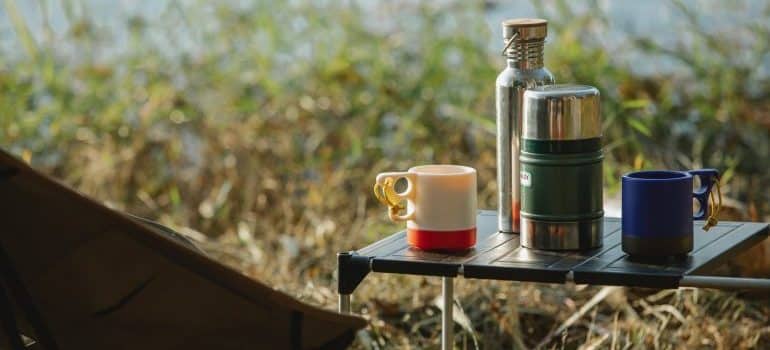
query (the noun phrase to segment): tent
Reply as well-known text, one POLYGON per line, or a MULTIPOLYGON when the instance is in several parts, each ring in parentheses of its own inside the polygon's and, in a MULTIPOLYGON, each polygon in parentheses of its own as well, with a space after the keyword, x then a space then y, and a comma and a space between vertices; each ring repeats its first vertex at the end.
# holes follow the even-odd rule
POLYGON ((112 210, 39 173, 23 162, 0 150, 0 349, 343 349, 352 342, 355 332, 366 325, 365 320, 351 315, 343 315, 304 304, 209 258, 176 233, 159 225, 112 210))

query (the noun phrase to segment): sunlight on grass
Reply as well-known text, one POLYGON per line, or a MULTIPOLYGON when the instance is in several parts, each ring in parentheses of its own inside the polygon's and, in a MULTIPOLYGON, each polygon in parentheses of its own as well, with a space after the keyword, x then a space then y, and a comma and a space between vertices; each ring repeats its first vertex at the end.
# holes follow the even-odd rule
MULTIPOLYGON (((334 253, 363 246, 396 229, 369 193, 375 173, 423 163, 462 163, 479 169, 479 206, 492 209, 495 202, 494 79, 503 62, 497 51, 488 47, 489 36, 482 5, 459 1, 438 5, 417 2, 380 3, 376 12, 354 4, 261 1, 237 5, 227 2, 170 2, 157 22, 139 17, 121 18, 128 38, 121 50, 107 50, 113 33, 98 24, 80 1, 62 1, 68 27, 64 40, 36 42, 13 0, 4 0, 2 9, 10 20, 17 51, 0 53, 0 144, 44 171, 119 209, 160 221, 194 238, 216 258, 303 299, 330 307, 334 302, 334 253)), ((565 0, 535 4, 560 39, 547 45, 547 64, 559 81, 596 85, 602 91, 605 147, 605 183, 610 194, 619 190, 619 175, 635 168, 720 168, 725 175, 728 215, 735 219, 770 220, 770 171, 770 79, 752 73, 766 58, 770 37, 770 9, 731 33, 707 32, 690 5, 671 5, 690 19, 684 33, 698 50, 663 45, 648 37, 629 37, 625 49, 644 53, 650 60, 669 56, 687 67, 671 75, 638 76, 599 45, 606 22, 597 4, 587 14, 575 12, 565 0), (742 51, 742 60, 732 59, 735 51, 742 51)), ((722 335, 724 344, 749 345, 770 336, 749 337, 765 326, 768 306, 712 292, 679 291, 656 303, 671 303, 684 313, 686 324, 661 313, 680 328, 659 328, 658 315, 639 302, 649 296, 632 295, 602 306, 595 322, 618 336, 612 341, 674 346, 702 346, 698 337, 713 338, 708 327, 739 326, 735 335, 722 335), (744 312, 730 315, 720 303, 740 307, 744 312), (620 313, 620 326, 611 322, 620 313)), ((587 301, 596 290, 487 282, 459 282, 459 293, 469 318, 484 348, 510 346, 520 331, 530 347, 568 316, 572 299, 587 301)), ((434 323, 415 323, 413 319, 432 320, 438 315, 432 299, 438 288, 426 279, 378 276, 362 285, 357 305, 373 322, 367 334, 374 343, 421 348, 438 344, 434 323)), ((595 332, 583 324, 571 328, 568 344, 581 344, 595 332)))

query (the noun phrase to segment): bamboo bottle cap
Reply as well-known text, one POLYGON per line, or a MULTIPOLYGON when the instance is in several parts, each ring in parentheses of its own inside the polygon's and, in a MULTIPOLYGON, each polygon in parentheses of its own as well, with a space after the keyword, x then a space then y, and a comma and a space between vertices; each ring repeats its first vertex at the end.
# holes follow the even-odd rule
POLYGON ((506 43, 515 33, 519 33, 515 40, 519 41, 538 40, 546 39, 547 34, 547 20, 542 19, 520 18, 515 19, 509 19, 502 22, 503 36, 506 43))

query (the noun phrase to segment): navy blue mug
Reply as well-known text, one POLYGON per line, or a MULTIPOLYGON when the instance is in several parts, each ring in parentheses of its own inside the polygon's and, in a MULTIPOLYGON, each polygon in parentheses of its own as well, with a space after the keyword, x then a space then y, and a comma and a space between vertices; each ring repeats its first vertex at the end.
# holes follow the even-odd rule
POLYGON ((709 213, 708 201, 711 189, 719 177, 719 172, 713 168, 687 171, 644 171, 628 173, 622 177, 622 250, 630 255, 656 257, 685 255, 693 250, 693 220, 705 219, 709 213), (693 189, 693 176, 700 177, 700 188, 693 189), (693 213, 693 197, 700 203, 700 211, 693 213))

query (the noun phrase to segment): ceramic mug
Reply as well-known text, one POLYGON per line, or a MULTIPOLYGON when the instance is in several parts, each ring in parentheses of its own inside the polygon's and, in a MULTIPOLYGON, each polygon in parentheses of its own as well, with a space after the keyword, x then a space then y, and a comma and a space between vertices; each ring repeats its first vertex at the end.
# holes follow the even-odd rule
POLYGON ((377 175, 374 190, 376 197, 389 207, 389 218, 394 221, 406 221, 408 243, 413 247, 429 250, 461 250, 473 247, 476 241, 477 189, 477 177, 476 170, 470 167, 455 165, 423 165, 413 167, 404 172, 385 172, 377 175), (407 182, 406 188, 399 193, 395 188, 395 183, 402 178, 407 182), (402 203, 404 200, 407 204, 405 208, 402 203))
POLYGON ((687 254, 693 249, 693 220, 705 219, 709 214, 709 198, 713 185, 719 181, 719 172, 713 168, 687 171, 670 171, 666 170, 633 172, 622 176, 622 250, 630 255, 645 256, 671 256, 687 254), (693 190, 693 176, 700 177, 700 187, 693 190), (693 213, 693 197, 700 203, 700 211, 693 213))

